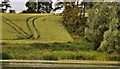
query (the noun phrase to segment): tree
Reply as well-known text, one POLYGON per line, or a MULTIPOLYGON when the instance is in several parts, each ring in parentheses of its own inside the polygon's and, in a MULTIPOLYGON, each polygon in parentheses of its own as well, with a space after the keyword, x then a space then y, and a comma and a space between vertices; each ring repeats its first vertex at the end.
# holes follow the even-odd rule
POLYGON ((65 1, 62 2, 58 1, 60 2, 56 3, 56 8, 53 10, 55 11, 64 7, 64 10, 62 14, 63 14, 63 22, 65 25, 66 26, 70 28, 71 32, 76 34, 79 35, 82 33, 83 35, 85 33, 86 35, 85 29, 86 25, 85 27, 87 19, 85 16, 86 10, 87 9, 93 7, 93 6, 95 3, 84 2, 80 3, 79 2, 78 0, 74 0, 74 2, 63 2, 65 1))
POLYGON ((119 15, 120 9, 120 4, 118 3, 98 3, 100 4, 96 4, 89 12, 89 15, 87 25, 87 38, 92 42, 95 44, 95 49, 104 51, 110 54, 112 53, 116 53, 119 54, 120 52, 120 42, 119 44, 120 40, 120 13, 119 15))
POLYGON ((9 10, 9 13, 15 13, 15 10, 9 10))
POLYGON ((53 10, 55 11, 64 7, 64 10, 62 14, 63 14, 63 19, 62 17, 63 21, 63 24, 70 29, 71 32, 78 35, 82 32, 85 26, 84 27, 85 23, 84 25, 85 22, 83 21, 85 21, 82 13, 81 12, 79 16, 79 10, 82 8, 78 6, 81 5, 77 3, 79 2, 76 3, 76 1, 73 2, 59 2, 56 4, 56 8, 53 10))
POLYGON ((108 18, 108 14, 105 13, 108 13, 108 3, 102 3, 104 4, 97 3, 97 5, 96 3, 92 9, 90 9, 88 17, 87 24, 86 23, 87 27, 87 30, 86 31, 88 40, 89 40, 94 43, 95 48, 94 46, 94 48, 95 50, 99 48, 100 44, 103 39, 104 32, 107 30, 108 30, 108 26, 109 24, 107 22, 108 18))
POLYGON ((81 2, 80 6, 81 4, 81 7, 82 11, 83 9, 83 16, 85 17, 86 8, 88 4, 87 2, 81 2))
POLYGON ((38 7, 37 12, 40 13, 50 13, 52 9, 52 1, 50 0, 51 1, 43 2, 38 2, 38 7))
POLYGON ((34 2, 29 0, 25 5, 28 9, 27 10, 23 10, 22 13, 50 13, 52 9, 52 1, 51 0, 44 2, 34 2))
POLYGON ((120 18, 119 20, 120 16, 118 15, 119 13, 119 9, 118 8, 120 7, 118 4, 118 7, 116 3, 111 4, 114 6, 111 6, 111 11, 110 9, 109 16, 110 14, 109 18, 110 22, 109 20, 110 24, 109 25, 109 30, 107 30, 104 34, 104 39, 101 43, 100 47, 99 48, 100 50, 105 51, 108 53, 119 53, 120 55, 120 42, 119 44, 120 40, 120 18))
POLYGON ((25 11, 24 9, 24 12, 29 13, 36 13, 37 11, 36 12, 37 8, 37 3, 35 2, 28 1, 28 3, 27 1, 25 5, 28 9, 25 11))
POLYGON ((9 0, 5 0, 1 2, 3 3, 0 4, 0 7, 2 7, 2 12, 5 13, 9 7, 10 8, 11 8, 10 1, 9 0))

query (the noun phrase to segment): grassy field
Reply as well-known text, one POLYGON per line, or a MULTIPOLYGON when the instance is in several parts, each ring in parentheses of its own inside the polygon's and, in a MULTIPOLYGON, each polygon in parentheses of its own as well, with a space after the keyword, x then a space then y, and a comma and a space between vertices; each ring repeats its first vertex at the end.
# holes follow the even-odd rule
POLYGON ((61 22, 61 16, 55 16, 52 14, 2 14, 2 38, 3 42, 11 43, 15 42, 13 43, 40 43, 44 42, 42 43, 57 42, 64 42, 73 41, 73 40, 70 36, 69 34, 64 27, 61 22))
POLYGON ((61 24, 62 19, 61 19, 62 17, 58 15, 48 14, 2 14, 2 59, 13 59, 32 60, 93 60, 112 61, 120 61, 120 55, 116 54, 108 54, 103 52, 97 51, 94 50, 94 46, 93 43, 89 42, 84 39, 84 36, 75 36, 71 34, 73 33, 68 32, 69 30, 63 26, 62 22, 61 24), (74 37, 74 41, 73 39, 74 37))
POLYGON ((39 44, 25 44, 27 45, 23 44, 5 44, 2 46, 2 50, 3 54, 2 52, 3 56, 2 54, 3 59, 16 59, 20 60, 18 59, 25 60, 94 60, 109 61, 120 61, 120 55, 114 54, 107 54, 103 52, 95 51, 93 49, 93 45, 92 43, 84 42, 75 42, 69 43, 70 42, 66 43, 55 43, 39 44))

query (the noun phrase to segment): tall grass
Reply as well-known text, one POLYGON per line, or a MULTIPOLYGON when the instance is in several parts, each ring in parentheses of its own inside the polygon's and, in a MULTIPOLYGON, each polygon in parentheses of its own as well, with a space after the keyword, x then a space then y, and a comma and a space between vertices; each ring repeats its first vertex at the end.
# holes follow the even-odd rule
POLYGON ((52 44, 39 44, 25 45, 19 44, 21 45, 3 45, 3 59, 15 59, 30 60, 95 60, 110 61, 120 61, 120 55, 114 54, 107 54, 103 52, 100 52, 92 50, 92 48, 89 50, 88 50, 84 48, 81 47, 83 46, 74 46, 74 47, 71 45, 67 45, 70 43, 66 43, 58 44, 60 43, 56 43, 52 44), (7 57, 9 58, 6 58, 7 57))

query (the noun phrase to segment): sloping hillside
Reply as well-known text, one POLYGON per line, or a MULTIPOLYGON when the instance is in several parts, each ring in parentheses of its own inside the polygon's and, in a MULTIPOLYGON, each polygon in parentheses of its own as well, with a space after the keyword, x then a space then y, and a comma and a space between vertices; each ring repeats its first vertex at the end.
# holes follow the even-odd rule
POLYGON ((10 43, 8 42, 12 43, 10 42, 19 43, 41 43, 39 42, 43 43, 56 42, 64 42, 73 41, 73 40, 70 36, 69 34, 64 27, 61 22, 61 16, 55 16, 51 14, 43 14, 45 15, 41 14, 2 14, 2 38, 3 42, 7 42, 10 43))

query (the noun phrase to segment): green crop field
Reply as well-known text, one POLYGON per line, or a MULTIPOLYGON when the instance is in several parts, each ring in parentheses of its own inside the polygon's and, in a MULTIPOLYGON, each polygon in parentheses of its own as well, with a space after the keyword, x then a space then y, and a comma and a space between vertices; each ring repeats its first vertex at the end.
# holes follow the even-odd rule
POLYGON ((61 22, 62 20, 61 21, 61 16, 56 16, 52 14, 43 14, 45 15, 41 14, 8 14, 4 13, 3 15, 2 13, 2 42, 9 43, 42 43, 57 42, 64 42, 73 41, 73 40, 70 36, 69 34, 64 27, 61 22))

